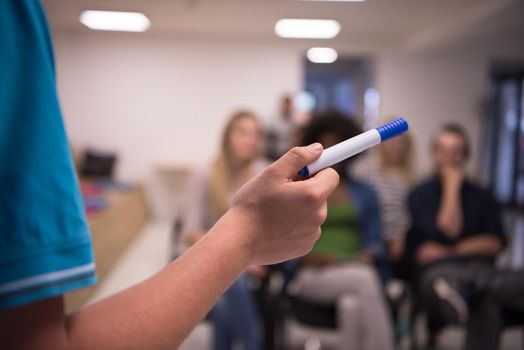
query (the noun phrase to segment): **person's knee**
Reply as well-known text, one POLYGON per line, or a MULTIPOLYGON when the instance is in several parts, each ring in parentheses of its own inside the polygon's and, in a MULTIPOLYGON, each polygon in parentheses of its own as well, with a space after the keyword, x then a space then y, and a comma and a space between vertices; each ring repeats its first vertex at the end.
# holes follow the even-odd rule
POLYGON ((229 287, 225 294, 226 299, 227 298, 232 298, 234 299, 239 298, 243 298, 250 293, 250 292, 246 275, 242 275, 229 287))
POLYGON ((435 266, 427 269, 422 275, 419 280, 418 286, 419 294, 423 297, 431 295, 435 293, 434 289, 434 285, 435 281, 439 279, 443 279, 447 281, 450 279, 450 273, 448 268, 443 266, 435 266))
POLYGON ((368 290, 374 288, 379 287, 380 285, 378 274, 376 270, 372 267, 367 265, 358 266, 358 268, 352 269, 351 273, 352 275, 353 283, 362 287, 363 288, 368 290))
POLYGON ((430 268, 422 274, 418 282, 417 287, 417 295, 424 309, 429 312, 432 313, 440 314, 439 306, 439 299, 437 293, 435 289, 435 282, 440 279, 447 280, 447 274, 443 270, 436 268, 430 268))
POLYGON ((422 307, 434 321, 433 323, 442 325, 451 323, 456 324, 463 324, 468 320, 469 308, 467 301, 461 294, 457 284, 458 280, 458 276, 446 266, 442 268, 437 266, 428 270, 421 276, 418 286, 418 297, 422 307))
POLYGON ((418 291, 419 297, 424 298, 431 294, 433 290, 432 286, 435 280, 439 277, 438 275, 425 273, 421 277, 418 283, 417 289, 418 291))
POLYGON ((226 321, 228 313, 228 309, 224 298, 220 298, 209 312, 207 316, 207 318, 216 324, 220 324, 222 325, 227 323, 226 321))

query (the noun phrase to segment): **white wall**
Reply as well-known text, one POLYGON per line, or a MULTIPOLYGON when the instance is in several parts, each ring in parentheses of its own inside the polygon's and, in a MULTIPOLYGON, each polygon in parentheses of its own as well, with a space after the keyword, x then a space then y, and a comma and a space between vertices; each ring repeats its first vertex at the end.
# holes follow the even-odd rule
MULTIPOLYGON (((89 32, 59 32, 54 34, 57 63, 59 91, 66 122, 72 142, 77 147, 91 146, 99 149, 116 150, 120 156, 120 163, 117 171, 119 178, 127 180, 147 180, 152 168, 158 163, 204 163, 214 155, 223 123, 234 109, 244 107, 252 108, 266 120, 275 114, 279 97, 286 92, 299 90, 302 85, 302 61, 304 50, 296 45, 275 41, 269 43, 238 40, 208 40, 193 38, 177 38, 89 32)), ((469 129, 476 151, 482 141, 480 134, 479 103, 486 95, 489 64, 493 58, 524 58, 524 50, 517 35, 513 40, 471 43, 467 46, 442 49, 437 52, 383 52, 377 54, 377 86, 382 98, 381 115, 402 114, 409 118, 416 142, 417 164, 422 171, 429 170, 428 143, 434 130, 445 121, 460 121, 469 129)), ((478 169, 478 151, 470 167, 473 171, 478 169)))
POLYGON ((429 146, 432 135, 442 123, 453 121, 458 122, 465 126, 471 137, 473 148, 473 156, 469 166, 470 174, 479 175, 483 139, 481 103, 489 97, 489 76, 490 64, 495 60, 524 61, 524 49, 519 38, 511 38, 507 40, 481 41, 458 47, 451 47, 437 52, 409 53, 390 52, 380 55, 377 65, 377 87, 381 94, 381 115, 403 114, 409 119, 415 140, 417 165, 420 172, 424 173, 431 170, 431 160, 429 156, 429 146))
POLYGON ((477 105, 483 96, 484 72, 486 68, 481 60, 472 60, 468 57, 457 55, 431 57, 425 56, 398 54, 392 54, 380 58, 378 66, 378 88, 381 94, 381 113, 385 115, 399 114, 405 116, 410 122, 413 137, 415 137, 417 166, 423 173, 430 169, 431 161, 428 155, 429 142, 434 131, 444 122, 457 121, 466 126, 472 137, 472 141, 476 145, 478 140, 480 121, 478 117, 477 105))
POLYGON ((224 121, 236 108, 251 108, 264 119, 270 119, 276 112, 279 98, 283 93, 297 91, 301 85, 302 57, 300 53, 283 45, 264 45, 241 41, 186 39, 106 33, 55 33, 54 38, 57 64, 58 84, 64 116, 71 140, 75 147, 89 147, 118 152, 120 160, 116 175, 125 180, 142 180, 148 177, 152 168, 158 163, 203 163, 214 155, 224 121))

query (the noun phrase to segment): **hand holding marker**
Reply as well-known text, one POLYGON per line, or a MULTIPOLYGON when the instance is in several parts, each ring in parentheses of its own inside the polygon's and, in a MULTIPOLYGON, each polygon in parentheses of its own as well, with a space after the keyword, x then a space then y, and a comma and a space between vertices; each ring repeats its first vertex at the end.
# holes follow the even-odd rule
POLYGON ((407 122, 404 118, 400 118, 385 124, 381 125, 326 149, 318 159, 308 166, 301 169, 298 173, 300 176, 307 177, 359 153, 389 139, 400 135, 408 131, 409 126, 407 122))

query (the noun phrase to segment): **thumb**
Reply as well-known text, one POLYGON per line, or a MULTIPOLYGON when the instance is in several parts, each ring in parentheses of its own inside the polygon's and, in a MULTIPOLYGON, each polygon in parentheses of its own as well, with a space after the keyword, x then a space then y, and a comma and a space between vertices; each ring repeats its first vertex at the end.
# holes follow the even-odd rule
POLYGON ((273 164, 274 169, 280 175, 287 178, 296 178, 297 172, 314 161, 319 158, 323 150, 323 146, 319 143, 315 143, 308 146, 302 147, 294 147, 274 163, 273 164))

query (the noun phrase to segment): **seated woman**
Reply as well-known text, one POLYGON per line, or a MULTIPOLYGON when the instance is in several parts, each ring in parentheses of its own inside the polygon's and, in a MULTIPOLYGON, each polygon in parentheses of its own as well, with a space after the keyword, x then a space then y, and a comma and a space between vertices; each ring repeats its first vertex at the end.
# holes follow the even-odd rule
MULTIPOLYGON (((409 211, 407 205, 407 198, 409 191, 415 180, 415 175, 413 163, 413 143, 411 134, 409 132, 401 136, 394 138, 374 148, 369 157, 356 163, 353 172, 355 177, 371 185, 378 195, 381 218, 383 239, 387 244, 387 260, 393 265, 397 264, 403 252, 404 237, 409 228, 410 222, 409 211)), ((385 119, 381 124, 389 122, 394 119, 385 119)))
MULTIPOLYGON (((228 209, 233 196, 240 187, 250 179, 264 170, 268 163, 260 156, 263 148, 263 134, 261 125, 254 113, 242 111, 233 115, 225 127, 222 137, 221 152, 212 164, 210 168, 197 172, 193 178, 189 193, 189 202, 185 209, 180 244, 186 249, 200 239, 228 209)), ((247 286, 249 276, 243 275, 234 283, 213 308, 209 315, 214 327, 213 348, 219 350, 230 350, 233 342, 240 342, 245 350, 260 350, 260 342, 258 335, 258 322, 256 308, 251 292, 247 286)), ((248 269, 248 273, 257 275, 264 273, 263 267, 253 266, 248 269)))
MULTIPOLYGON (((309 255, 303 258, 301 267, 290 285, 290 291, 301 299, 319 303, 333 303, 343 295, 351 294, 358 298, 361 315, 359 349, 382 350, 392 349, 393 345, 392 327, 382 288, 374 265, 384 254, 377 198, 371 187, 352 178, 348 168, 350 160, 337 164, 334 168, 340 175, 340 183, 328 200, 328 217, 322 228, 322 234, 309 255)), ((303 130, 302 143, 320 142, 326 148, 359 134, 360 130, 352 119, 338 112, 333 111, 324 113, 314 118, 303 130)))

